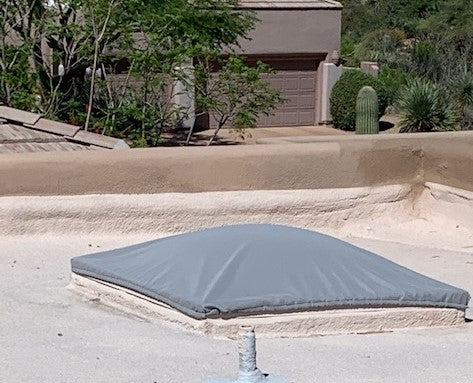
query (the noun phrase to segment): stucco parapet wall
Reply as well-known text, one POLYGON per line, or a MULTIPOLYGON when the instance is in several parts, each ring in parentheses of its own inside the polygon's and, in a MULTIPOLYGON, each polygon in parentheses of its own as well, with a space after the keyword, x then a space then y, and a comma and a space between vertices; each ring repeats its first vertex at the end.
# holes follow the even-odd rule
POLYGON ((72 195, 95 194, 146 194, 176 192, 196 192, 215 191, 320 189, 420 183, 430 181, 473 191, 473 133, 443 134, 396 135, 369 137, 326 137, 308 144, 257 145, 214 147, 135 149, 120 151, 112 151, 37 153, 14 154, 0 157, 0 195, 72 195))

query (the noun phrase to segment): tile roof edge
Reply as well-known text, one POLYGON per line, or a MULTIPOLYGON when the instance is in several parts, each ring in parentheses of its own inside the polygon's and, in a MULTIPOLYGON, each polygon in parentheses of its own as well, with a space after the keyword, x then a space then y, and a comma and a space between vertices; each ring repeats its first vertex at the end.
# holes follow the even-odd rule
POLYGON ((40 131, 46 132, 57 135, 63 137, 73 137, 82 127, 70 124, 59 121, 52 120, 41 117, 35 124, 23 124, 25 127, 40 131))
POLYGON ((0 118, 3 120, 9 121, 22 124, 35 124, 42 116, 41 114, 10 107, 4 104, 0 104, 0 118))
POLYGON ((130 149, 130 146, 122 139, 112 137, 91 132, 81 129, 72 137, 64 137, 69 141, 75 142, 82 143, 92 146, 96 146, 104 148, 121 150, 126 149, 130 149))
POLYGON ((0 124, 8 124, 9 122, 23 126, 25 128, 48 133, 57 136, 59 140, 70 141, 91 146, 100 147, 111 149, 129 149, 130 147, 124 140, 91 132, 86 132, 79 126, 74 125, 59 121, 50 120, 38 114, 0 104, 0 120, 0 124), (19 114, 20 119, 11 119, 13 113, 19 114), (2 115, 1 111, 3 108, 11 114, 2 115), (30 118, 23 118, 22 115, 25 115, 30 118), (49 123, 53 127, 48 127, 49 123))

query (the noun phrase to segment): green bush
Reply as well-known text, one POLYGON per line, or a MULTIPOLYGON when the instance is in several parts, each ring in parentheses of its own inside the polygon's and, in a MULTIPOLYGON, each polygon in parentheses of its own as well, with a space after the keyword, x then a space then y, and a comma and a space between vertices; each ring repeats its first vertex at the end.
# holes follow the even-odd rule
POLYGON ((331 111, 333 122, 335 128, 354 132, 356 124, 356 103, 358 92, 365 86, 370 86, 376 90, 379 100, 379 105, 380 117, 383 115, 387 106, 388 98, 387 93, 382 83, 377 78, 354 69, 345 71, 333 88, 330 101, 331 103, 331 111))
POLYGON ((350 66, 357 67, 359 66, 360 62, 355 58, 356 42, 348 35, 344 35, 343 37, 342 35, 341 46, 341 57, 342 55, 344 61, 344 65, 350 67, 350 66))
POLYGON ((354 54, 356 59, 360 62, 370 60, 379 62, 385 64, 395 64, 399 61, 399 57, 404 48, 404 43, 407 37, 404 31, 399 29, 381 28, 367 33, 356 47, 354 54))
POLYGON ((466 73, 451 82, 450 91, 455 105, 455 109, 459 117, 462 130, 473 130, 473 75, 470 73, 466 73))
POLYGON ((394 68, 387 66, 383 66, 380 71, 379 75, 379 79, 383 85, 386 91, 387 99, 387 105, 391 106, 395 105, 400 91, 408 82, 409 78, 408 74, 399 68, 394 68))
POLYGON ((440 46, 438 48, 436 43, 428 40, 422 40, 424 41, 419 41, 414 44, 411 50, 409 68, 419 77, 423 77, 431 80, 437 82, 440 80, 440 76, 439 72, 443 72, 438 68, 443 68, 442 61, 443 55, 439 52, 440 46))

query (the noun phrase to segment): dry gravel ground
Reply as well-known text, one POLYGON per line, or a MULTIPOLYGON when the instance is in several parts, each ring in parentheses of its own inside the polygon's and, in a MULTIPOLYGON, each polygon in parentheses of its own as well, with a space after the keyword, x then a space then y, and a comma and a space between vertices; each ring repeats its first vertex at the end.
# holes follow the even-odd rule
MULTIPOLYGON (((90 382, 125 383, 202 382, 205 378, 232 376, 237 370, 237 345, 231 341, 210 339, 156 322, 148 322, 138 317, 128 316, 83 299, 65 288, 69 281, 69 262, 71 257, 94 251, 113 248, 147 239, 135 236, 95 237, 85 236, 51 236, 13 237, 1 237, 0 256, 0 382, 11 383, 29 382, 58 383, 90 382)), ((305 339, 266 339, 258 342, 260 368, 295 383, 330 382, 446 382, 473 382, 473 322, 457 328, 417 330, 381 334, 322 337, 305 339)), ((425 241, 398 243, 403 238, 394 231, 391 235, 391 241, 351 237, 349 241, 423 273, 473 291, 473 249, 442 250, 425 241)))

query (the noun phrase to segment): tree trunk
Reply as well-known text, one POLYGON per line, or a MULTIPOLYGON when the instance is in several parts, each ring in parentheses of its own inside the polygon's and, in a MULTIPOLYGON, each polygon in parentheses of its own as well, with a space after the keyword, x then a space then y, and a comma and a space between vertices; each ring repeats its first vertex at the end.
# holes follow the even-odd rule
POLYGON ((207 145, 208 146, 212 145, 212 144, 218 135, 218 134, 220 130, 223 126, 226 123, 221 121, 220 121, 218 126, 214 133, 210 139, 207 145))
POLYGON ((85 131, 87 131, 89 126, 91 114, 93 106, 93 99, 95 88, 95 77, 97 68, 98 54, 98 49, 99 43, 97 38, 95 45, 94 52, 94 59, 93 64, 91 81, 90 88, 88 105, 87 112, 86 120, 84 128, 85 131))

